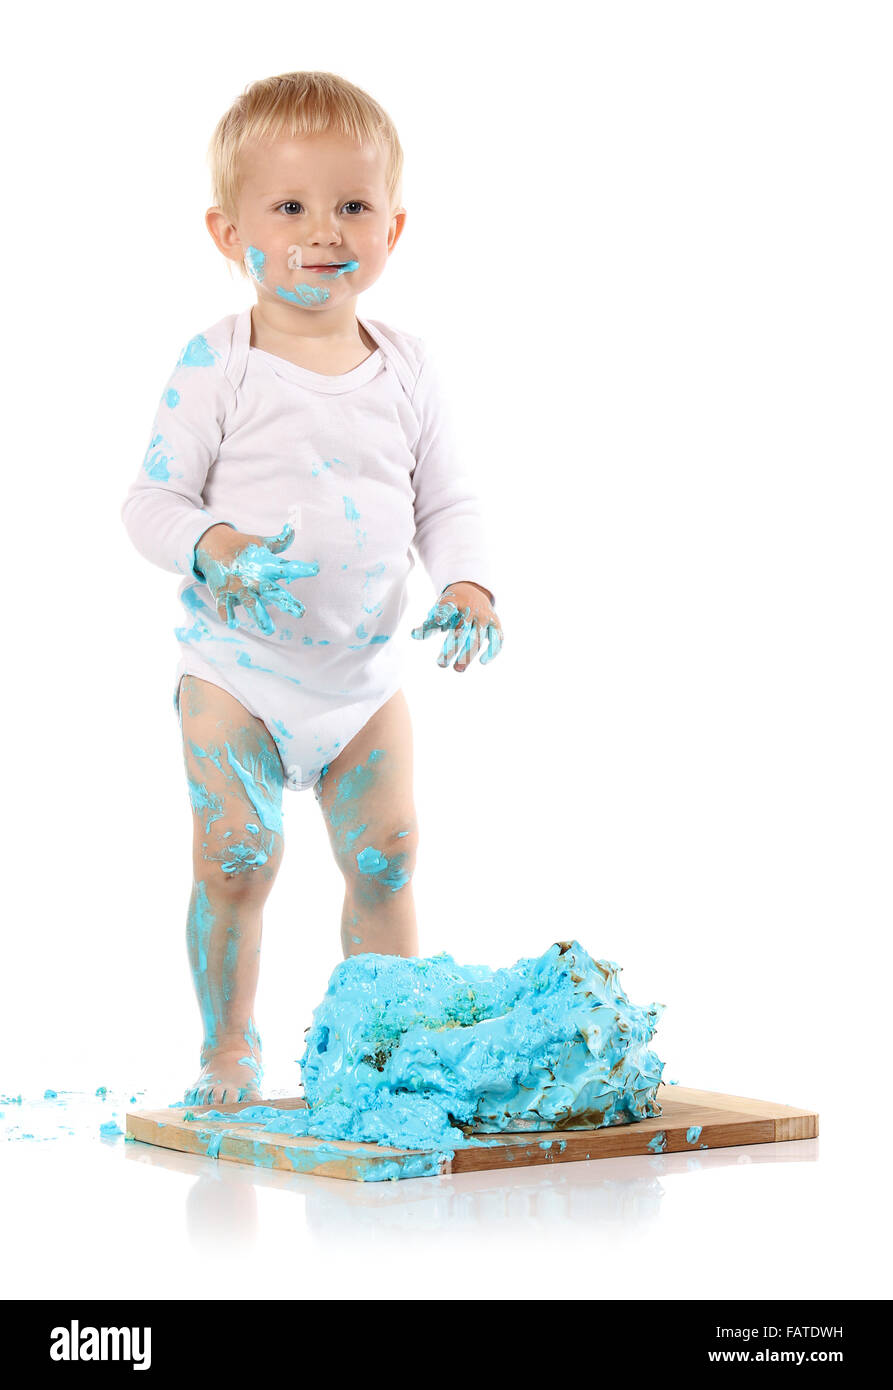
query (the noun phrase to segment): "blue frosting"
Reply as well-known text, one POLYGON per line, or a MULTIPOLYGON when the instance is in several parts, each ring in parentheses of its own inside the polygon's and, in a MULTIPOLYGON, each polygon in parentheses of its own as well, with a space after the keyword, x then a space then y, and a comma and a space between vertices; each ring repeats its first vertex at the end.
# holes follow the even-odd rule
POLYGON ((257 1105, 235 1115, 211 1111, 202 1118, 254 1124, 272 1132, 449 1152, 483 1142, 473 1134, 514 1130, 588 1129, 628 1123, 661 1114, 655 1097, 664 1065, 648 1047, 664 1006, 640 1008, 630 1003, 618 982, 619 967, 611 961, 594 961, 577 942, 553 944, 544 954, 495 971, 483 966, 460 966, 448 955, 421 959, 361 953, 338 964, 312 1022, 301 1063, 308 1109, 284 1111, 257 1105))
POLYGON ((220 356, 219 352, 209 345, 204 335, 199 334, 192 338, 183 349, 177 363, 177 367, 201 367, 212 366, 220 356))
POLYGON ((295 285, 294 290, 287 290, 282 287, 277 287, 276 295, 290 302, 307 306, 323 302, 330 297, 330 292, 322 287, 302 283, 295 285))
POLYGON ((174 460, 174 455, 169 444, 161 434, 154 434, 151 440, 143 460, 143 470, 155 481, 169 481, 171 477, 170 465, 174 460))
POLYGON ((265 266, 266 256, 262 250, 253 246, 249 246, 246 251, 244 261, 252 277, 259 283, 263 282, 265 274, 265 266))
MULTIPOLYGON (((223 603, 226 609, 228 626, 234 628, 239 626, 234 614, 235 603, 253 605, 255 618, 261 630, 271 635, 275 626, 266 610, 265 604, 278 607, 282 611, 299 618, 306 612, 303 603, 281 585, 319 574, 318 561, 283 560, 278 553, 294 541, 294 529, 287 523, 277 537, 266 538, 262 544, 250 543, 240 549, 227 561, 217 560, 198 544, 195 549, 195 561, 216 603, 223 603)), ((252 664, 245 653, 244 665, 252 664)), ((158 441, 159 437, 150 444, 150 451, 158 441)))

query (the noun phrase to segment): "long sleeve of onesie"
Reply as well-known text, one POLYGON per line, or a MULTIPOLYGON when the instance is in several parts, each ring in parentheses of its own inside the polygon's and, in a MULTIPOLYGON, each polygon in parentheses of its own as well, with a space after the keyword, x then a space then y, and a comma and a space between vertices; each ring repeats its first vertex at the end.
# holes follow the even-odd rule
POLYGON ((412 476, 416 530, 414 545, 438 595, 449 584, 464 580, 472 581, 489 590, 491 601, 495 602, 490 562, 479 501, 470 479, 463 471, 463 461, 457 447, 452 417, 444 398, 436 359, 426 350, 413 394, 412 403, 419 425, 419 435, 414 450, 417 461, 412 476))
POLYGON ((149 445, 138 474, 122 506, 122 519, 135 548, 154 564, 188 577, 199 577, 193 569, 194 546, 206 529, 229 519, 214 514, 204 505, 203 491, 223 439, 225 416, 235 394, 223 371, 224 352, 200 334, 185 346, 163 393, 151 428, 149 445))

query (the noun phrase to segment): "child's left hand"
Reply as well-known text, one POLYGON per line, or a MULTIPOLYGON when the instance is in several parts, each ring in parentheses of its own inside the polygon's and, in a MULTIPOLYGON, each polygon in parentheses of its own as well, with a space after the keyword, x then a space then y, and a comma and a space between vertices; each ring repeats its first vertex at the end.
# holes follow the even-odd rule
POLYGON ((433 632, 446 630, 448 634, 437 663, 442 667, 448 667, 455 656, 455 670, 463 673, 479 650, 484 638, 488 639, 487 650, 481 654, 480 663, 485 664, 494 659, 502 647, 503 635, 500 622, 491 604, 488 591, 468 580, 446 586, 420 627, 414 628, 411 633, 412 638, 423 640, 433 632))

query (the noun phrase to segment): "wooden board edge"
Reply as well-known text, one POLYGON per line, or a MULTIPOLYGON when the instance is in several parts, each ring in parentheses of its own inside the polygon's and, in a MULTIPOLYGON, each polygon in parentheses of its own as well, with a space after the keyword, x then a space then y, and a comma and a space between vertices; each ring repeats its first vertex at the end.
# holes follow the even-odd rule
POLYGON ((742 1116, 733 1120, 703 1125, 696 1141, 687 1142, 685 1128, 640 1132, 637 1125, 608 1127, 595 1131, 566 1131, 549 1136, 549 1140, 523 1139, 501 1149, 463 1148, 455 1150, 452 1168, 453 1173, 630 1157, 660 1157, 664 1154, 683 1152, 693 1154, 714 1149, 761 1143, 770 1143, 776 1140, 774 1121, 742 1116), (656 1136, 663 1136, 663 1143, 655 1143, 656 1136))
POLYGON ((775 1122, 775 1139, 780 1142, 796 1140, 817 1138, 819 1134, 819 1117, 817 1113, 804 1112, 798 1115, 778 1117, 775 1122))
POLYGON ((356 1144, 351 1151, 336 1151, 331 1146, 334 1141, 319 1140, 315 1143, 296 1144, 291 1136, 262 1138, 226 1129, 222 1122, 212 1122, 215 1127, 156 1120, 155 1116, 170 1112, 129 1113, 126 1118, 127 1129, 136 1141, 163 1148, 265 1168, 274 1168, 287 1172, 364 1182, 396 1180, 410 1177, 450 1175, 452 1168, 451 1158, 437 1151, 379 1149, 374 1145, 356 1144))
POLYGON ((661 1082, 657 1097, 659 1104, 664 1100, 677 1099, 682 1103, 703 1106, 714 1109, 726 1109, 748 1112, 764 1118, 808 1117, 818 1122, 818 1113, 809 1109, 776 1102, 679 1086, 671 1086, 661 1082))
MULTIPOLYGON (((196 1120, 183 1122, 183 1109, 131 1112, 126 1114, 126 1129, 138 1141, 150 1145, 267 1168, 363 1182, 533 1166, 615 1157, 658 1156, 662 1154, 813 1138, 818 1136, 818 1115, 810 1111, 689 1088, 664 1086, 659 1099, 710 1112, 725 1112, 721 1121, 704 1118, 697 1140, 689 1143, 685 1123, 670 1120, 662 1129, 660 1116, 631 1125, 611 1126, 595 1131, 530 1132, 505 1134, 502 1148, 485 1146, 457 1149, 452 1160, 434 1151, 379 1150, 374 1144, 356 1144, 351 1152, 325 1151, 334 1141, 296 1144, 291 1137, 264 1137, 257 1126, 228 1132, 224 1121, 210 1121, 207 1127, 200 1126, 201 1112, 219 1107, 192 1107, 196 1120)), ((247 1107, 245 1102, 231 1106, 233 1114, 247 1107)))

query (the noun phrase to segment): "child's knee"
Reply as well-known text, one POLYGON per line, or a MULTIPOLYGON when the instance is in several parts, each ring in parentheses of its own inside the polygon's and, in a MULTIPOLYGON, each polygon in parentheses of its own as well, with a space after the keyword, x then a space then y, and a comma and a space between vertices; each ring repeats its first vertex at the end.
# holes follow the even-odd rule
POLYGON ((282 858, 283 844, 281 835, 268 829, 258 820, 248 820, 227 824, 225 820, 216 823, 195 838, 193 857, 195 874, 208 883, 211 890, 228 898, 251 899, 265 898, 270 891, 282 858))
POLYGON ((410 825, 397 826, 383 833, 365 833, 358 837, 350 849, 343 849, 339 855, 339 863, 348 887, 365 899, 378 900, 405 889, 411 881, 415 868, 418 843, 418 830, 413 821, 410 825))

